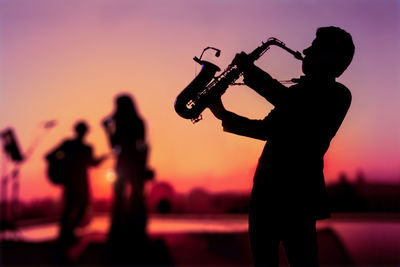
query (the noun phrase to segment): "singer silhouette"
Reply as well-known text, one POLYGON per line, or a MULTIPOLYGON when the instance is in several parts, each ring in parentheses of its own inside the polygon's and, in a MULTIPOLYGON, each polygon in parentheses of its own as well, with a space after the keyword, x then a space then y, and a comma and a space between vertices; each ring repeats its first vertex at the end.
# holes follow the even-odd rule
POLYGON ((113 186, 114 191, 113 208, 108 240, 110 259, 113 265, 130 265, 139 264, 145 261, 146 248, 149 243, 147 233, 147 214, 144 191, 146 181, 152 178, 152 172, 148 170, 147 162, 149 146, 146 139, 146 133, 145 122, 138 111, 134 98, 129 94, 122 94, 117 96, 116 101, 116 109, 114 114, 103 121, 103 125, 113 149, 118 155, 115 168, 118 176, 113 186), (135 253, 136 257, 132 257, 132 253, 135 253))
POLYGON ((345 86, 335 81, 347 68, 352 60, 354 52, 354 45, 350 34, 338 27, 324 27, 318 29, 312 45, 303 51, 305 56, 302 65, 304 75, 299 79, 298 83, 288 88, 254 65, 245 53, 237 54, 232 62, 243 70, 245 84, 254 90, 274 106, 273 110, 262 120, 254 120, 243 117, 226 110, 219 98, 210 108, 214 115, 221 120, 224 131, 244 136, 267 141, 258 163, 254 178, 249 211, 249 233, 254 262, 256 266, 278 266, 278 247, 282 241, 290 266, 318 266, 316 231, 316 220, 330 217, 323 171, 323 157, 346 115, 351 103, 351 93, 345 86))

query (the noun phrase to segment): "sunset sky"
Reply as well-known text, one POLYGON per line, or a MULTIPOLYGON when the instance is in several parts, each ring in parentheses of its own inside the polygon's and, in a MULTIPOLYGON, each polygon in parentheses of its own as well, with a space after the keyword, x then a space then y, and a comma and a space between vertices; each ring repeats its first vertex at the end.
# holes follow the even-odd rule
MULTIPOLYGON (((157 172, 157 180, 170 182, 177 191, 184 192, 196 187, 203 187, 213 192, 225 190, 245 191, 250 189, 254 170, 264 143, 222 132, 221 125, 207 109, 203 114, 203 120, 194 125, 176 114, 173 107, 175 98, 191 81, 201 69, 191 58, 200 54, 204 47, 213 46, 222 50, 221 58, 215 58, 212 52, 204 54, 206 58, 225 69, 236 53, 243 51, 250 52, 270 37, 277 37, 292 49, 301 51, 310 45, 318 27, 332 25, 341 27, 352 34, 356 49, 354 60, 348 69, 338 80, 351 90, 353 97, 352 106, 325 158, 325 174, 328 183, 336 181, 339 173, 346 172, 352 180, 360 169, 370 181, 400 181, 400 0, 267 0, 205 0, 199 1, 177 0, 75 0, 0 0, 0 130, 13 126, 23 151, 27 151, 34 141, 38 144, 32 155, 21 167, 21 197, 26 200, 59 195, 59 189, 49 183, 46 177, 43 155, 63 139, 73 135, 72 126, 79 119, 87 120, 91 128, 87 141, 93 145, 97 156, 110 151, 100 121, 113 112, 115 96, 122 92, 129 92, 135 97, 139 110, 146 122, 148 139, 151 146, 150 164, 157 172), (43 129, 43 122, 51 119, 57 120, 57 126, 48 132, 43 129)), ((223 101, 230 110, 252 118, 263 118, 273 107, 246 86, 231 87, 223 97, 223 101)), ((255 63, 279 80, 286 80, 301 75, 301 63, 281 49, 274 47, 255 63)), ((107 170, 114 166, 110 159, 96 170, 90 171, 94 197, 109 197, 112 185, 106 178, 107 170)))

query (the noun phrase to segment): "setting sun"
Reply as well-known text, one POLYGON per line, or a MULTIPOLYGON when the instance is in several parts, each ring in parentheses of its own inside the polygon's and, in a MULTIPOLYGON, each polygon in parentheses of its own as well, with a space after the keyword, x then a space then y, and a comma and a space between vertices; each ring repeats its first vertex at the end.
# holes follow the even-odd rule
POLYGON ((112 169, 107 169, 106 172, 106 180, 111 183, 114 183, 116 180, 117 176, 114 170, 112 169))

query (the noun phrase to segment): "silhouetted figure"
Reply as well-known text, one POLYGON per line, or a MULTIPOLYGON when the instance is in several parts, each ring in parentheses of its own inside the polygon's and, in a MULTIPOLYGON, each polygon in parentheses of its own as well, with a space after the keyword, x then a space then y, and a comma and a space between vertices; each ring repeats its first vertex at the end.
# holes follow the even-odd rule
POLYGON ((10 128, 6 128, 5 130, 0 131, 0 141, 1 141, 5 157, 1 157, 2 163, 0 182, 0 190, 1 194, 0 201, 0 231, 9 230, 15 231, 17 228, 14 221, 18 218, 19 202, 19 165, 26 160, 26 155, 23 155, 18 144, 14 129, 10 128), (13 162, 15 166, 12 172, 8 174, 7 165, 8 162, 13 162), (10 200, 8 196, 8 186, 10 183, 12 188, 10 200))
POLYGON ((78 122, 75 126, 75 138, 66 140, 59 146, 45 156, 49 161, 56 160, 63 162, 59 167, 63 169, 58 170, 62 175, 62 181, 59 182, 64 188, 64 208, 62 214, 60 223, 59 244, 63 246, 69 246, 77 241, 74 231, 77 226, 81 223, 87 210, 90 195, 87 171, 89 167, 99 165, 106 157, 95 158, 93 155, 92 147, 83 141, 89 128, 85 122, 78 122))
MULTIPOLYGON (((149 177, 151 173, 147 168, 147 159, 148 149, 145 137, 145 126, 143 121, 137 111, 131 96, 127 95, 119 95, 116 100, 116 110, 113 116, 103 121, 104 126, 108 135, 113 150, 118 155, 116 165, 117 179, 114 185, 114 197, 113 210, 109 235, 109 243, 113 260, 117 257, 123 257, 127 256, 138 257, 131 254, 135 251, 128 251, 124 250, 131 246, 137 248, 147 242, 146 228, 147 218, 144 195, 144 190, 145 180, 149 177), (130 255, 121 255, 126 253, 130 255)), ((127 261, 121 258, 120 261, 127 261)))
POLYGON ((255 265, 278 266, 278 245, 282 241, 291 266, 318 266, 315 220, 329 218, 329 210, 323 172, 323 157, 342 122, 349 108, 351 101, 351 92, 344 86, 334 80, 341 75, 351 62, 354 52, 354 46, 350 34, 337 27, 324 27, 317 30, 316 37, 311 46, 304 50, 302 69, 305 75, 300 78, 298 83, 288 88, 283 85, 249 61, 247 54, 243 52, 235 57, 234 61, 244 72, 244 82, 271 103, 275 108, 262 120, 252 120, 235 114, 226 110, 219 99, 211 108, 214 115, 222 121, 224 131, 267 141, 255 172, 249 212, 249 231, 252 251, 255 265))

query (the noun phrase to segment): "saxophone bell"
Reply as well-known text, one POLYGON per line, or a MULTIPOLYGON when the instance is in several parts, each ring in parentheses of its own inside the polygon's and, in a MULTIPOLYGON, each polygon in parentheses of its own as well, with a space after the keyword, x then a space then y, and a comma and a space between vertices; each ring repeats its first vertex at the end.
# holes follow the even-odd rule
POLYGON ((204 101, 199 102, 200 95, 199 89, 204 88, 214 79, 216 72, 220 71, 220 68, 214 64, 207 61, 202 60, 196 57, 192 58, 199 64, 202 65, 201 71, 194 79, 177 97, 174 104, 175 111, 182 117, 186 119, 190 119, 195 122, 201 119, 200 116, 201 112, 207 107, 204 101))

